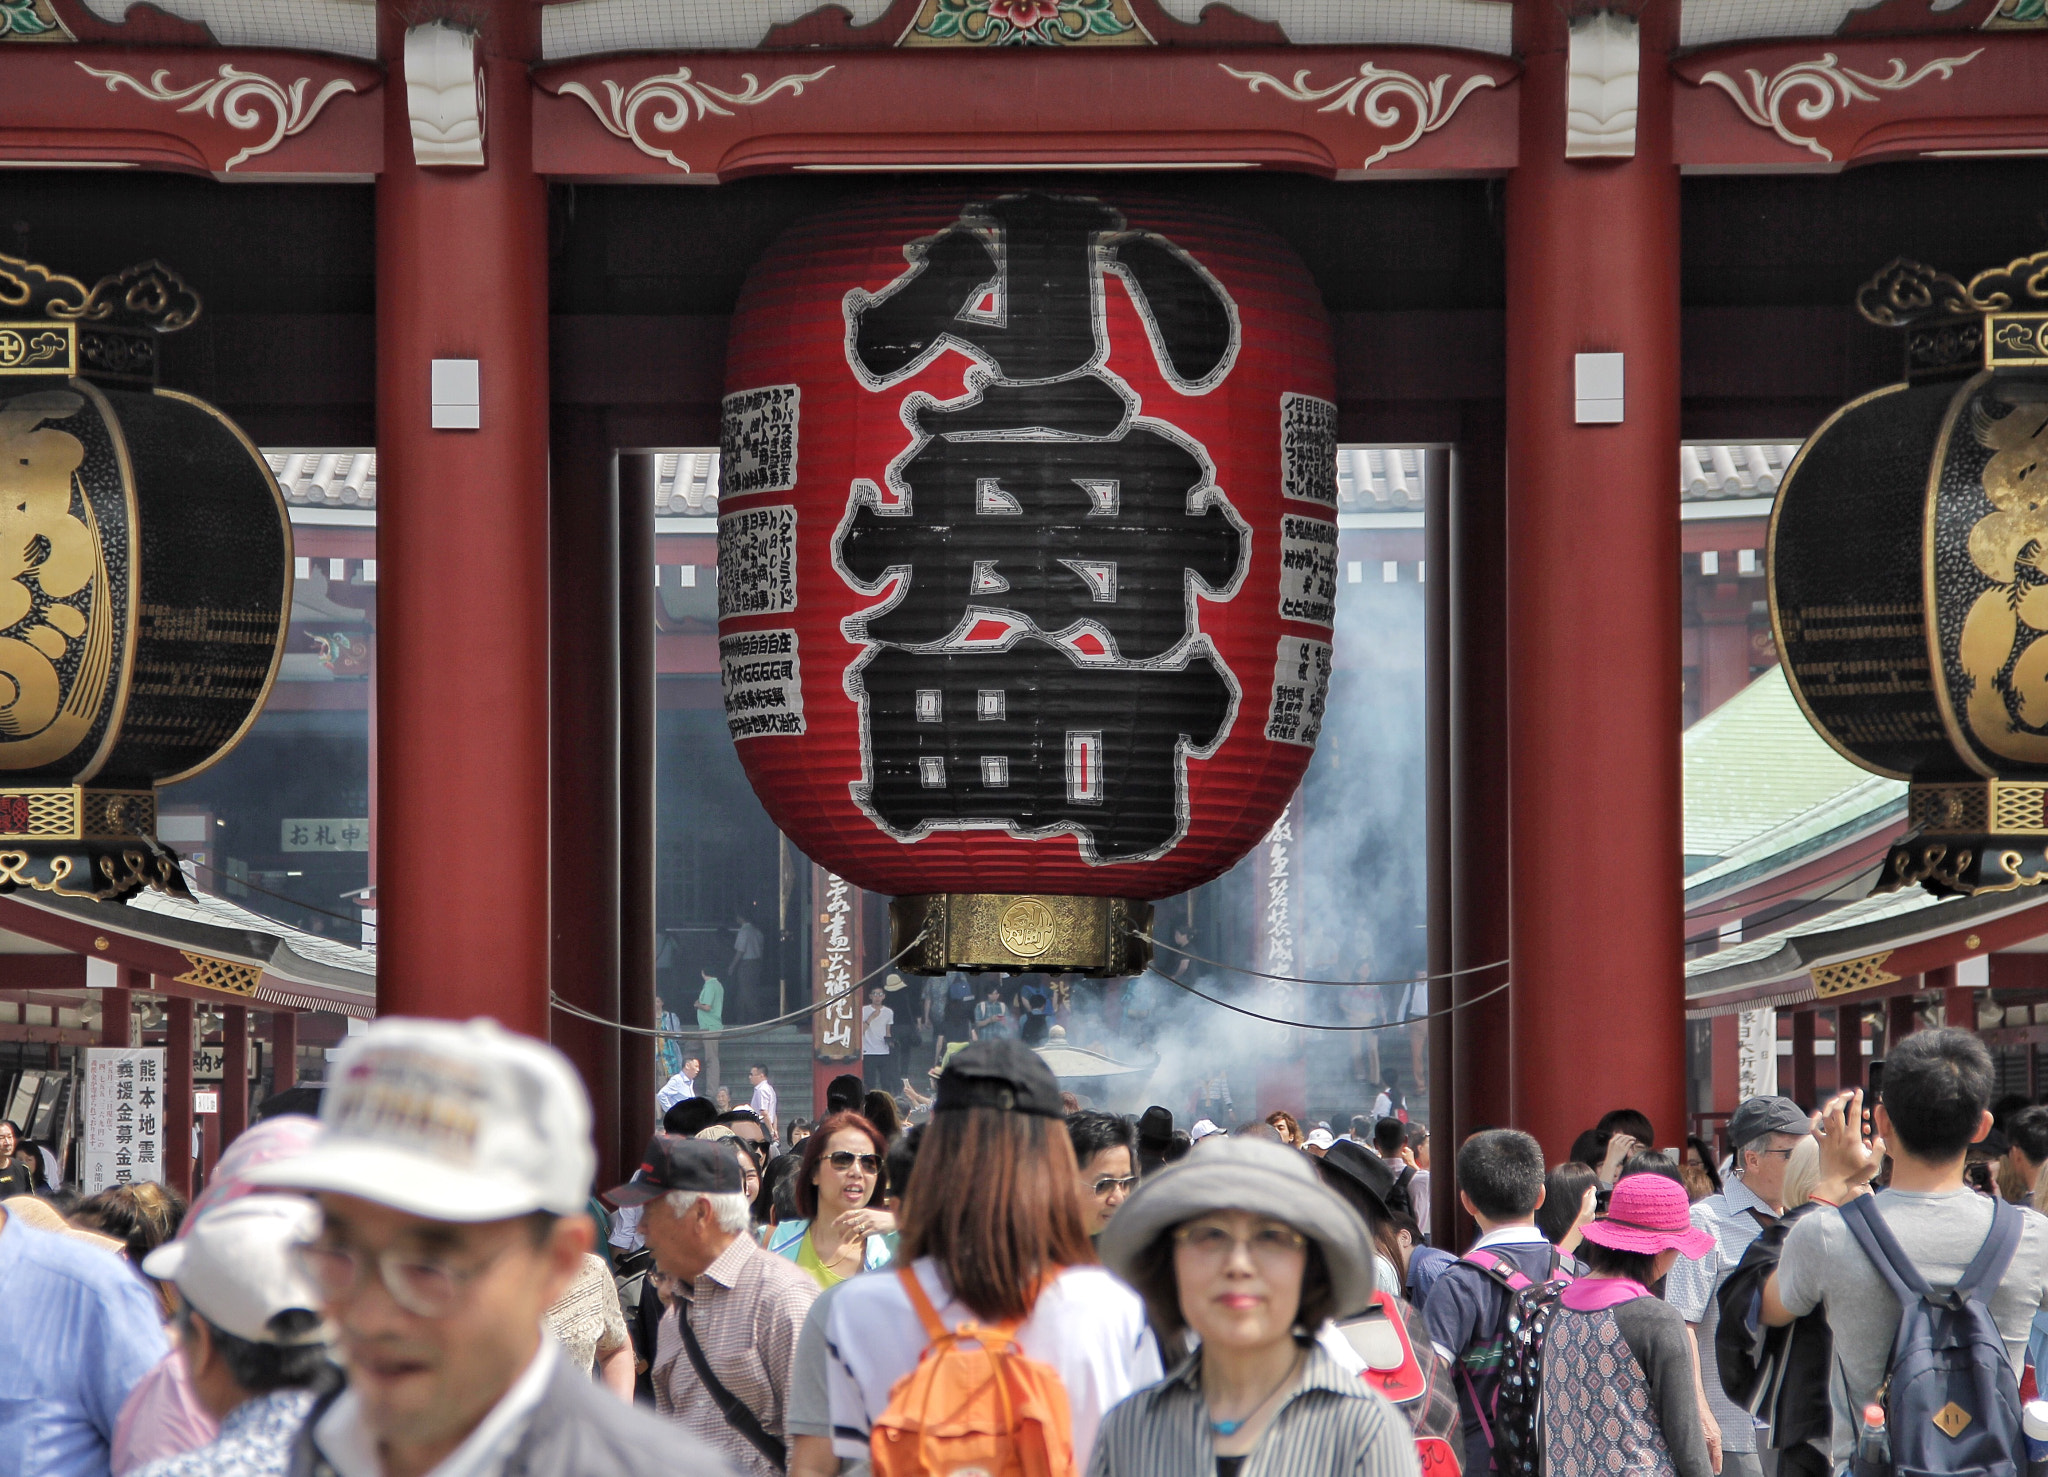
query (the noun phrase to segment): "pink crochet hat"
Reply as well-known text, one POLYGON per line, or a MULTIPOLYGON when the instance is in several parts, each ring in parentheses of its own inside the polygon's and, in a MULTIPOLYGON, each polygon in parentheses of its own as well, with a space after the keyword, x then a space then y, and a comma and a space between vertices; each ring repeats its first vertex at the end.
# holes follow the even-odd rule
POLYGON ((1657 1173, 1640 1173, 1626 1177, 1615 1185, 1606 1215, 1584 1227, 1583 1238, 1611 1249, 1652 1255, 1674 1247, 1691 1260, 1700 1258, 1715 1245, 1711 1232, 1691 1225, 1687 1195, 1682 1185, 1657 1173))

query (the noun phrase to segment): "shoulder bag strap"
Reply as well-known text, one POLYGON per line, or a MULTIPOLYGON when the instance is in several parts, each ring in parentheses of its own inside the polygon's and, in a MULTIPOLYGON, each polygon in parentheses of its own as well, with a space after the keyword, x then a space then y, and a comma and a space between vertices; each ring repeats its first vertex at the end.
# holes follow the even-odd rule
POLYGON ((1931 1289, 1902 1250, 1873 1204, 1874 1195, 1863 1195, 1852 1199, 1839 1208, 1842 1219, 1870 1260, 1903 1303, 1911 1296, 1930 1296, 1931 1289))
POLYGON ((909 1302, 924 1328, 929 1340, 935 1342, 948 1336, 948 1332, 922 1287, 920 1281, 910 1266, 898 1268, 897 1275, 909 1302))
POLYGON ((726 1422, 779 1470, 787 1467, 787 1450, 784 1442, 767 1432, 753 1412, 717 1378, 690 1321, 690 1302, 682 1299, 677 1308, 680 1330, 686 1354, 694 1371, 726 1422))
POLYGON ((1956 1286, 1955 1293, 1965 1297, 1982 1297, 1980 1289, 1994 1287, 2001 1281, 2018 1245, 2023 1218, 2018 1206, 1994 1199, 1992 1223, 1984 1243, 1956 1286))

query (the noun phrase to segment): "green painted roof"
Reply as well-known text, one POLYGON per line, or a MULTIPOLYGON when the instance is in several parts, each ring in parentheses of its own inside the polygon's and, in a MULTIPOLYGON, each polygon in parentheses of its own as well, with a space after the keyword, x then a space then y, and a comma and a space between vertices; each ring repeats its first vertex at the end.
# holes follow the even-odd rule
POLYGON ((1794 851, 1866 816, 1903 807, 1906 784, 1874 775, 1842 757, 1811 727, 1792 695, 1781 668, 1773 666, 1732 699, 1692 725, 1683 735, 1684 839, 1689 888, 1714 874, 1794 851))

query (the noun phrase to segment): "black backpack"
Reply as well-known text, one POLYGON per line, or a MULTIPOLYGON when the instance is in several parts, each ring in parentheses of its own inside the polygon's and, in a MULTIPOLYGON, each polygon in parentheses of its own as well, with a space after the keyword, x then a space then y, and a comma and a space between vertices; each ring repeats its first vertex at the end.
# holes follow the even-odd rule
POLYGON ((1885 1412, 1889 1452, 1877 1458, 1858 1452, 1854 1477, 1919 1477, 1923 1474, 1966 1474, 1976 1477, 2019 1477, 2028 1467, 2021 1427, 2021 1402, 2002 1336, 1988 1308, 1987 1295, 2002 1279, 2018 1244, 2024 1216, 2019 1208, 1994 1199, 1992 1224, 1983 1244, 1952 1292, 1934 1292, 1902 1251, 1869 1195, 1841 1206, 1842 1220, 1900 1301, 1901 1316, 1886 1378, 1877 1397, 1885 1412))
POLYGON ((1542 1354, 1547 1325, 1564 1289, 1575 1279, 1553 1247, 1545 1280, 1535 1283, 1511 1261, 1490 1249, 1468 1252, 1463 1260, 1480 1268, 1506 1291, 1509 1299, 1501 1340, 1477 1355, 1484 1361, 1498 1360, 1500 1376, 1491 1413, 1479 1406, 1477 1391, 1466 1369, 1460 1369, 1500 1477, 1538 1477, 1541 1471, 1542 1354))

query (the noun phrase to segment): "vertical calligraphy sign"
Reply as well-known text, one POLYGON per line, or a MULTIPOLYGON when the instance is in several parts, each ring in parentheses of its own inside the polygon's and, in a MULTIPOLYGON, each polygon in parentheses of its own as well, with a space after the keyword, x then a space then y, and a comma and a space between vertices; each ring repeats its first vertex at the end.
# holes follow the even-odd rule
POLYGON ((817 1060, 827 1062, 858 1061, 861 1050, 859 1036, 860 1002, 850 991, 858 976, 862 954, 861 891, 843 878, 814 863, 812 895, 815 904, 813 930, 814 989, 813 1003, 831 1002, 814 1014, 814 1049, 817 1060))
POLYGON ((1273 975, 1297 975, 1300 904, 1301 797, 1298 790, 1255 851, 1255 956, 1260 970, 1273 975))
POLYGON ((80 1177, 86 1194, 112 1186, 143 1181, 162 1182, 163 1098, 165 1079, 163 1048, 87 1048, 84 1137, 80 1177))

